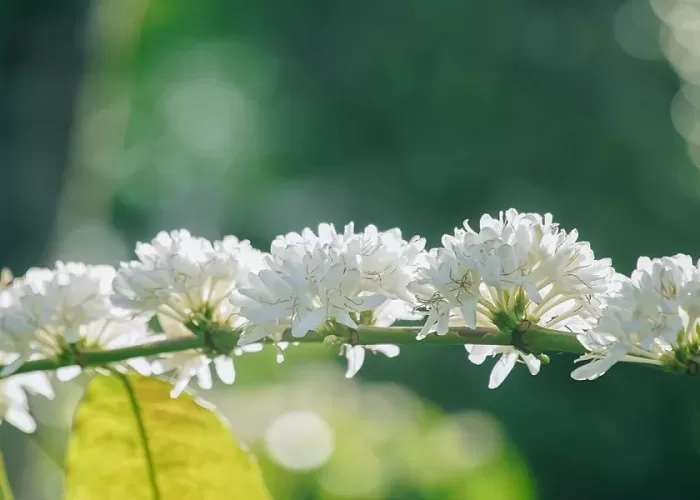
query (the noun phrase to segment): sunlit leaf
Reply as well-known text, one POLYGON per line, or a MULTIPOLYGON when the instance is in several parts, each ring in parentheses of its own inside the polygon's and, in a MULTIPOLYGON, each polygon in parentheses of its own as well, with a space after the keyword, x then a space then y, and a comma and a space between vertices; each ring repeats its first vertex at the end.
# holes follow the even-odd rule
POLYGON ((96 375, 90 383, 75 416, 73 430, 66 457, 66 500, 220 500, 257 500, 270 498, 255 460, 236 443, 227 426, 215 412, 202 406, 187 393, 175 399, 170 398, 171 385, 158 379, 133 374, 125 375, 96 375))

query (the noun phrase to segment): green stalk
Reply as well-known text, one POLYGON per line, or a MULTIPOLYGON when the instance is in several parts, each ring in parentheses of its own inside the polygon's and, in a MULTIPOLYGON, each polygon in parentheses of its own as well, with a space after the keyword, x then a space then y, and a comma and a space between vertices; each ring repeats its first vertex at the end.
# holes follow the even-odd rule
MULTIPOLYGON (((364 325, 355 330, 343 328, 328 332, 314 331, 301 338, 292 337, 290 329, 284 333, 283 340, 291 342, 316 343, 323 343, 327 337, 335 338, 336 342, 357 345, 395 344, 402 345, 420 344, 443 345, 462 345, 466 344, 512 346, 515 335, 502 332, 495 328, 480 327, 472 329, 464 327, 451 328, 447 334, 439 336, 432 333, 420 341, 415 337, 422 327, 380 327, 364 325)), ((78 364, 84 368, 104 366, 138 357, 151 357, 161 354, 193 350, 217 350, 225 353, 231 351, 240 337, 240 331, 218 326, 206 335, 195 335, 165 340, 122 348, 102 351, 81 351, 75 359, 41 359, 29 361, 23 364, 14 374, 28 373, 39 371, 53 371, 62 367, 78 364)), ((528 324, 522 330, 520 337, 529 350, 538 353, 550 352, 585 353, 584 349, 573 334, 528 324)))
POLYGON ((577 339, 575 334, 568 332, 550 329, 533 324, 524 332, 523 336, 526 346, 534 352, 562 352, 582 355, 587 353, 586 349, 581 345, 577 339))
POLYGON ((124 361, 132 358, 153 356, 164 353, 178 352, 204 347, 204 338, 195 336, 187 336, 123 348, 101 351, 80 351, 79 360, 55 359, 39 359, 26 362, 12 374, 18 374, 39 371, 52 371, 62 367, 79 364, 82 368, 106 365, 110 363, 124 361))

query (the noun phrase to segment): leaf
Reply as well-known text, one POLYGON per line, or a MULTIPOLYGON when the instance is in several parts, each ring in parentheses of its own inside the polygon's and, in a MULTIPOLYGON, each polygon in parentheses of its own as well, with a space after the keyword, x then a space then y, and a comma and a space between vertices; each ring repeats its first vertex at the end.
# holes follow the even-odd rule
POLYGON ((184 393, 174 400, 170 398, 171 385, 158 379, 134 374, 95 375, 91 381, 76 412, 66 459, 66 500, 220 500, 269 500, 270 496, 265 487, 255 459, 238 445, 227 426, 215 412, 200 405, 191 395, 184 393))
POLYGON ((13 496, 9 482, 7 479, 4 464, 4 460, 2 454, 0 454, 0 500, 13 500, 13 496))

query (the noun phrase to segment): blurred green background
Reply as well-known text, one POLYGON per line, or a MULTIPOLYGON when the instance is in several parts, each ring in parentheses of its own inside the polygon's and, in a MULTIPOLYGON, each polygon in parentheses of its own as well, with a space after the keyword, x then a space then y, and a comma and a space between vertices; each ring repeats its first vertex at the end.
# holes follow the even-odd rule
MULTIPOLYGON (((699 127, 700 37, 694 36, 700 13, 694 2, 633 0, 547 1, 543 0, 326 2, 315 0, 249 2, 233 0, 0 0, 0 262, 20 274, 31 265, 49 265, 58 258, 115 264, 130 257, 135 240, 149 240, 159 230, 184 227, 210 239, 232 233, 264 249, 275 235, 325 221, 402 227, 406 237, 421 233, 433 246, 464 219, 513 207, 523 211, 552 212, 565 229, 577 228, 599 256, 612 257, 617 271, 630 272, 638 255, 661 256, 681 252, 700 257, 699 127)), ((343 362, 322 348, 290 350, 286 364, 276 365, 272 351, 237 358, 239 378, 234 388, 218 388, 203 397, 217 402, 239 436, 256 451, 277 499, 587 499, 695 497, 700 459, 700 382, 636 367, 618 366, 594 384, 571 381, 572 357, 560 355, 535 378, 519 366, 498 391, 487 390, 489 368, 470 365, 462 348, 418 346, 391 360, 369 357, 358 380, 343 380, 343 362)), ((29 439, 8 425, 0 426, 0 442, 18 499, 60 499, 62 445, 81 384, 61 386, 61 405, 33 401, 41 431, 29 439)))

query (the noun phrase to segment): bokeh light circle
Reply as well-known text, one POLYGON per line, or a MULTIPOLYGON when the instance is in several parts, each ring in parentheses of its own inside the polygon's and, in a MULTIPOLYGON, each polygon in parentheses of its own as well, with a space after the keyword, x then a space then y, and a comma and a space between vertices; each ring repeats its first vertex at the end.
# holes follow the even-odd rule
POLYGON ((271 423, 266 432, 265 441, 268 452, 271 458, 281 466, 291 470, 302 471, 312 470, 320 467, 326 463, 333 454, 335 443, 333 431, 327 422, 315 412, 298 410, 284 413, 271 423))

